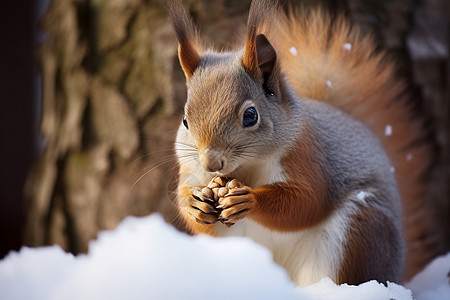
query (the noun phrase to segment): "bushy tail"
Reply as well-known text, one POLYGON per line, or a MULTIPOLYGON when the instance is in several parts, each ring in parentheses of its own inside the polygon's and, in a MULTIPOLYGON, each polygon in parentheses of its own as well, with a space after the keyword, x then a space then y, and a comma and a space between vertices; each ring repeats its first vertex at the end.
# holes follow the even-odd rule
POLYGON ((367 125, 379 138, 392 162, 403 204, 404 216, 404 228, 408 251, 405 278, 409 278, 419 270, 437 254, 433 252, 433 245, 441 241, 434 234, 430 213, 433 209, 425 200, 427 185, 426 175, 432 163, 433 145, 429 141, 423 120, 420 116, 413 113, 409 96, 402 82, 394 78, 395 69, 393 63, 389 61, 384 53, 377 51, 375 45, 370 36, 363 37, 357 29, 350 27, 343 17, 332 18, 321 10, 293 10, 288 14, 280 13, 280 23, 276 30, 267 33, 275 44, 284 71, 288 80, 299 96, 328 102, 353 116, 367 125))

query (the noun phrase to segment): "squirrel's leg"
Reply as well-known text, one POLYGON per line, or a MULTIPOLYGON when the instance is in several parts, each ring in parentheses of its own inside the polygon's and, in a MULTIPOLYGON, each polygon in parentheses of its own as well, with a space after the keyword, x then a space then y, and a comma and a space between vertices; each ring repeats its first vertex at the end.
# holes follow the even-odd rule
MULTIPOLYGON (((338 283, 359 284, 359 283, 374 279, 380 282, 395 281, 400 281, 404 262, 404 244, 401 236, 401 232, 393 221, 392 217, 388 217, 386 211, 380 208, 372 207, 365 205, 360 205, 358 210, 354 214, 349 223, 346 242, 343 253, 343 260, 339 274, 338 283)), ((385 199, 379 199, 373 198, 372 201, 383 203, 385 199)))
POLYGON ((324 192, 320 198, 321 193, 309 193, 293 184, 285 183, 280 183, 268 185, 255 189, 253 189, 238 182, 235 186, 229 187, 229 192, 219 199, 217 208, 221 210, 219 218, 222 222, 231 225, 241 219, 248 217, 254 220, 268 228, 279 231, 294 231, 303 229, 317 224, 331 214, 335 206, 327 198, 324 192))

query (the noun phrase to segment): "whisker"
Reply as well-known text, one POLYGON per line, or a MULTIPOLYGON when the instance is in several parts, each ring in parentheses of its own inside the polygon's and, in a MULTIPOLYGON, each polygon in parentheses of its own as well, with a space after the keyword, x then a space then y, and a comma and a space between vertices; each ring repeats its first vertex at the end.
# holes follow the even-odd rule
POLYGON ((179 142, 180 141, 175 141, 175 144, 181 144, 179 145, 185 146, 189 148, 197 150, 197 147, 196 149, 195 145, 187 143, 179 142))
POLYGON ((234 144, 233 149, 239 150, 252 148, 252 147, 257 145, 260 143, 256 142, 246 142, 246 144, 235 145, 234 144))
POLYGON ((137 161, 141 159, 146 158, 152 155, 156 154, 167 153, 171 153, 172 155, 176 155, 175 151, 192 152, 197 152, 197 150, 196 149, 186 148, 172 148, 168 149, 163 149, 150 152, 142 155, 133 160, 131 163, 135 163, 137 161))
POLYGON ((249 157, 258 159, 262 159, 261 157, 255 154, 251 153, 239 153, 235 154, 236 156, 245 157, 249 157))
MULTIPOLYGON (((130 189, 130 192, 142 178, 157 168, 158 168, 167 163, 177 161, 178 159, 182 159, 191 158, 194 160, 195 160, 195 156, 191 155, 184 155, 182 156, 178 156, 180 157, 175 156, 168 158, 162 161, 156 165, 152 167, 151 168, 151 169, 146 171, 141 175, 138 178, 132 185, 130 189)), ((147 167, 138 172, 138 174, 142 172, 146 169, 149 167, 147 167)))
POLYGON ((156 166, 151 167, 151 166, 143 168, 142 170, 137 173, 140 173, 144 171, 149 168, 152 168, 152 170, 172 161, 175 161, 179 159, 194 158, 196 158, 196 155, 194 154, 176 155, 174 154, 169 157, 159 162, 158 163, 156 166))
POLYGON ((169 149, 165 149, 153 151, 142 155, 134 159, 131 163, 132 164, 139 160, 143 159, 155 154, 158 154, 166 152, 167 153, 171 153, 172 151, 172 155, 175 155, 175 152, 173 148, 169 149))
POLYGON ((179 148, 175 148, 175 150, 183 151, 190 152, 199 152, 195 149, 187 149, 179 148))
POLYGON ((170 162, 175 161, 176 161, 176 157, 170 157, 172 158, 168 158, 159 162, 155 165, 153 164, 149 166, 142 168, 139 172, 138 170, 137 174, 144 172, 147 172, 148 169, 150 169, 150 171, 163 165, 170 162))
MULTIPOLYGON (((179 167, 179 164, 177 164, 173 166, 163 173, 162 176, 163 177, 167 174, 171 172, 175 169, 179 167)), ((196 160, 195 158, 192 158, 186 162, 183 163, 187 163, 192 162, 196 160)), ((182 159, 187 159, 190 157, 185 157, 182 159)))

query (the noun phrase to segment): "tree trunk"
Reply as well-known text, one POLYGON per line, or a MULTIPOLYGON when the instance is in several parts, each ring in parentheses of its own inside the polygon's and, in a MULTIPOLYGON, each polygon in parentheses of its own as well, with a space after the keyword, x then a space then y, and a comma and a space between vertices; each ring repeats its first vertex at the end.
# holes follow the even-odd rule
MULTIPOLYGON (((49 33, 38 52, 43 87, 41 132, 47 144, 30 173, 26 190, 28 202, 25 244, 35 246, 58 243, 67 251, 75 253, 86 252, 89 240, 95 238, 98 231, 113 228, 127 215, 144 216, 156 211, 181 229, 173 203, 177 168, 172 145, 181 120, 186 91, 185 80, 176 56, 177 45, 174 33, 166 17, 163 1, 125 0, 53 0, 42 22, 43 30, 49 33)), ((406 78, 416 93, 416 105, 432 120, 439 145, 438 166, 434 171, 433 184, 427 201, 436 208, 431 215, 437 220, 432 227, 442 241, 431 245, 430 254, 420 267, 434 256, 449 249, 448 241, 449 157, 449 75, 448 15, 444 13, 450 11, 445 0, 439 0, 417 3, 411 0, 379 1, 322 1, 323 5, 334 11, 344 11, 353 22, 374 33, 383 48, 387 48, 400 62, 399 74, 406 78)), ((185 2, 199 27, 205 41, 219 49, 229 47, 229 41, 245 33, 246 16, 250 1, 227 0, 213 1, 190 0, 185 2)))

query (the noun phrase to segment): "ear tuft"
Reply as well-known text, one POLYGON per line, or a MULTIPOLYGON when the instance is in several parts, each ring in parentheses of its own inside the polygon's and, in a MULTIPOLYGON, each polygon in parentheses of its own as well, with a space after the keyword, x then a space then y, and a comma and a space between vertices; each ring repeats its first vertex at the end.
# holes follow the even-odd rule
POLYGON ((191 17, 182 5, 177 0, 169 0, 166 5, 169 18, 174 28, 179 43, 178 52, 179 61, 187 79, 191 77, 199 65, 201 58, 199 54, 197 43, 197 35, 193 21, 191 17))
POLYGON ((247 33, 245 49, 242 63, 247 72, 255 77, 259 77, 265 74, 271 73, 271 70, 275 67, 276 59, 276 52, 264 34, 257 34, 261 32, 263 27, 267 27, 265 23, 271 16, 275 15, 278 9, 275 1, 267 0, 254 0, 251 5, 247 25, 247 33))

